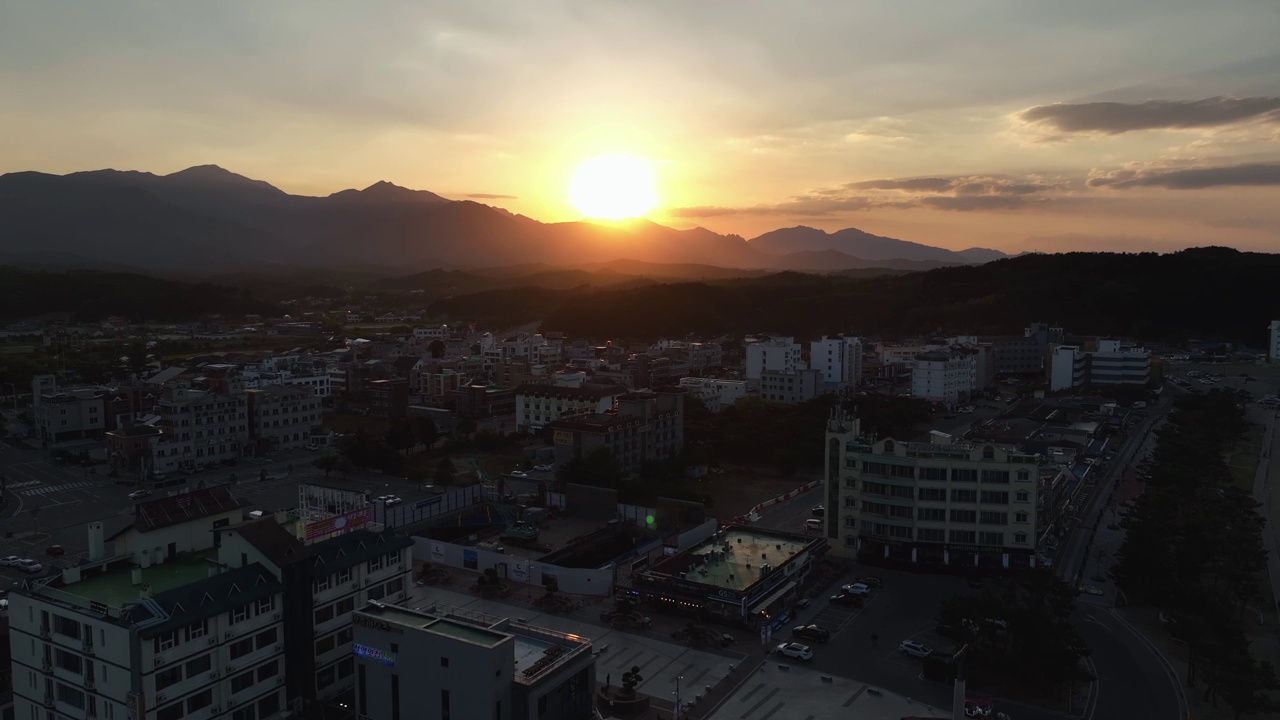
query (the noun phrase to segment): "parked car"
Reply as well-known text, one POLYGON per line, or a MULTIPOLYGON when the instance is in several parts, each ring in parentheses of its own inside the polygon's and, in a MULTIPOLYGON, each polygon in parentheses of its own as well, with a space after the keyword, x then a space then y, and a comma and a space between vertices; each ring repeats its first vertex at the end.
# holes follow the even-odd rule
POLYGON ((816 506, 811 509, 811 514, 817 517, 823 517, 825 514, 825 506, 821 504, 816 506))
POLYGON ((507 474, 513 477, 522 478, 527 478, 528 476, 527 472, 519 470, 514 470, 507 474))
POLYGON ((307 451, 319 451, 319 445, 315 443, 308 443, 304 446, 307 451))
POLYGON ((854 607, 862 607, 864 603, 864 599, 862 596, 841 592, 830 597, 829 601, 833 604, 841 604, 850 605, 854 607))
POLYGON ((820 530, 824 527, 824 523, 822 519, 814 518, 810 518, 805 521, 805 530, 820 530))
POLYGON ((15 567, 23 560, 18 556, 13 555, 0 558, 0 567, 15 567))
POLYGON ((383 503, 384 507, 393 507, 402 503, 402 499, 400 497, 393 495, 384 495, 376 498, 376 501, 383 503))
POLYGON ((16 565, 17 568, 31 574, 34 574, 42 571, 43 567, 40 563, 32 559, 21 559, 16 565))
POLYGON ((858 582, 842 585, 842 591, 846 594, 858 596, 869 596, 872 592, 870 587, 868 585, 858 582))
POLYGON ((151 496, 152 494, 151 490, 147 489, 141 489, 129 493, 127 497, 132 500, 142 499, 151 496))
POLYGON ((899 650, 905 655, 920 658, 925 658, 932 654, 933 650, 927 646, 910 640, 903 640, 899 646, 899 650))
POLYGON ((59 544, 49 546, 46 550, 46 554, 51 557, 60 557, 65 555, 65 549, 59 544))
POLYGON ((793 629, 793 633, 796 637, 820 643, 825 643, 830 640, 831 634, 829 630, 813 623, 808 625, 797 626, 793 629))
POLYGON ((539 465, 535 465, 533 469, 540 472, 552 472, 554 469, 554 465, 550 464, 543 464, 539 465))
POLYGON ((884 585, 882 579, 877 576, 866 576, 858 579, 856 583, 864 585, 877 590, 883 589, 884 585))
POLYGON ((807 661, 812 659, 813 653, 809 646, 798 643, 784 643, 777 647, 776 652, 784 656, 807 661))
POLYGON ((976 589, 983 589, 984 585, 982 579, 978 577, 970 577, 967 581, 968 587, 976 589))

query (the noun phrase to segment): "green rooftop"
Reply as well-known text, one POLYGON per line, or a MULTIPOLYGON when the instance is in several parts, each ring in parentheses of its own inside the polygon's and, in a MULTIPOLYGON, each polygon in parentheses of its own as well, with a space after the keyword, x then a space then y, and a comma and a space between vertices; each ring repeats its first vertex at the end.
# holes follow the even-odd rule
POLYGON ((209 560, 217 560, 217 547, 195 553, 183 554, 165 563, 142 569, 142 585, 133 585, 131 566, 125 565, 71 584, 61 588, 66 592, 113 607, 121 607, 128 601, 138 599, 143 586, 149 585, 152 595, 185 585, 208 576, 209 560))

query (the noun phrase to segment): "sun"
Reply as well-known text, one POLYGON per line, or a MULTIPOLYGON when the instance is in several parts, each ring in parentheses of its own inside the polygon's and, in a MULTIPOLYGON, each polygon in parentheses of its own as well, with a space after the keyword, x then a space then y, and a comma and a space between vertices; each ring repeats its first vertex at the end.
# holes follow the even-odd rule
POLYGON ((658 204, 658 197, 653 169, 649 163, 639 158, 628 156, 601 156, 586 161, 575 171, 569 186, 569 199, 576 209, 586 217, 613 220, 645 216, 658 204))

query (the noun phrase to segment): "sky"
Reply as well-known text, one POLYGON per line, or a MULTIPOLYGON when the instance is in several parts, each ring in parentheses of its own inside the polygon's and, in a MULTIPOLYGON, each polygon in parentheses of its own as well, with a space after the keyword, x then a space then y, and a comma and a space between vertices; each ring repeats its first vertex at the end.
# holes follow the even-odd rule
POLYGON ((961 0, 768 1, 764 0, 444 0, 189 2, 0 0, 0 171, 70 172, 111 167, 164 173, 211 163, 300 194, 322 195, 383 180, 460 199, 471 198, 550 222, 578 219, 566 192, 576 167, 600 155, 627 155, 651 163, 661 203, 648 217, 676 227, 700 226, 749 237, 784 226, 847 227, 955 249, 1168 251, 1201 244, 1280 252, 1280 4, 1272 0, 961 0))

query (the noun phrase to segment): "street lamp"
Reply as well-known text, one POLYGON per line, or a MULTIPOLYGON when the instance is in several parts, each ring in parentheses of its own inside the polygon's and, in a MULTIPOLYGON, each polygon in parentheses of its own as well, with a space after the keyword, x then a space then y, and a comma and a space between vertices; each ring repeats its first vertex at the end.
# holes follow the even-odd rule
POLYGON ((673 714, 673 720, 679 720, 681 715, 680 682, 683 676, 676 676, 676 687, 674 692, 675 700, 675 706, 673 714))

